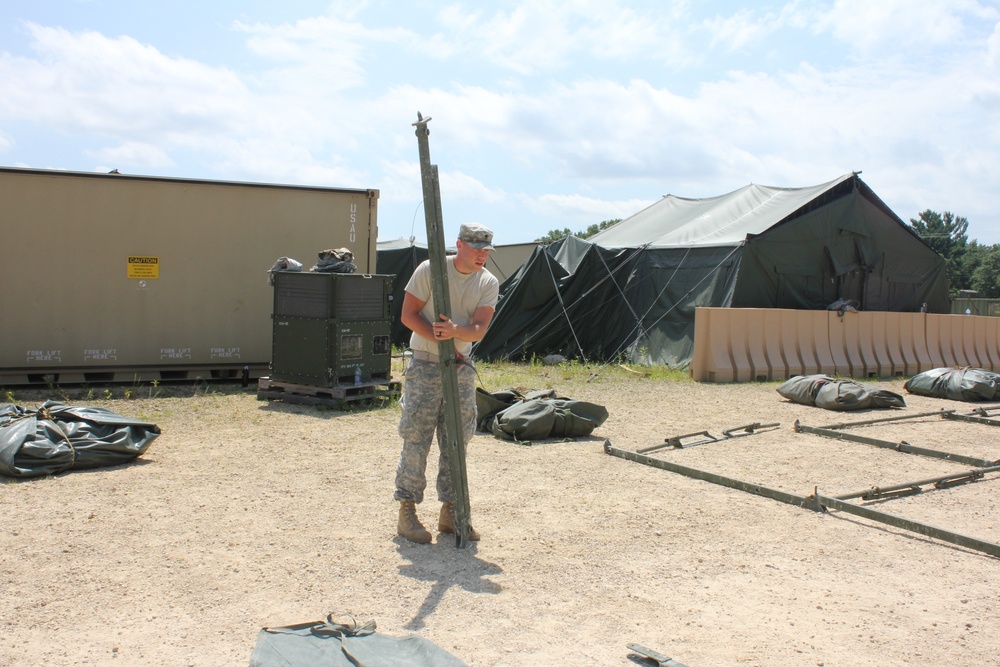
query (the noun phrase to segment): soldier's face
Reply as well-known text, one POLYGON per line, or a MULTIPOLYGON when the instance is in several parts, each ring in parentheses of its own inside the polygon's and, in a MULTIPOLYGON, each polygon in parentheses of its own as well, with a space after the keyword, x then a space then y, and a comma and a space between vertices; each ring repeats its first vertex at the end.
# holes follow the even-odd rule
POLYGON ((455 261, 455 266, 458 271, 464 274, 473 273, 482 269, 485 265, 488 259, 490 250, 486 249, 478 249, 459 240, 456 243, 457 251, 455 261))

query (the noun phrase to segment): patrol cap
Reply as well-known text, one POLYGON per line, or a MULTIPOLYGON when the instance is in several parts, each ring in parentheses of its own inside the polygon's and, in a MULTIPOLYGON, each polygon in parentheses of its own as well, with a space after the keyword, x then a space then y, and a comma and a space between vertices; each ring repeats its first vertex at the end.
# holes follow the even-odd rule
POLYGON ((492 243, 493 237, 493 231, 479 223, 471 222, 469 223, 463 223, 460 227, 458 239, 471 246, 478 249, 494 250, 492 243))

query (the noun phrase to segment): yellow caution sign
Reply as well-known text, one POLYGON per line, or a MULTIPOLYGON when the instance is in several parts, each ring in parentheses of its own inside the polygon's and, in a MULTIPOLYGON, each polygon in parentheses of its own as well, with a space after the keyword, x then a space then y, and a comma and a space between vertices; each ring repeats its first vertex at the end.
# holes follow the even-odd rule
POLYGON ((133 279, 159 279, 159 258, 148 256, 129 256, 127 268, 128 278, 133 279))

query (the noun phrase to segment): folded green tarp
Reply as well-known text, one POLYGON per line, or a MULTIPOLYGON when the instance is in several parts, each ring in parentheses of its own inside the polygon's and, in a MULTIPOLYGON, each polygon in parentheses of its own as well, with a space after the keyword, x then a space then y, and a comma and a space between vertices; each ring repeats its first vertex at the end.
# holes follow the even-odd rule
POLYGON ((156 424, 124 417, 105 408, 69 406, 50 400, 34 411, 15 404, 0 404, 0 475, 23 478, 50 475, 73 469, 88 469, 125 463, 143 454, 161 431, 156 424))
POLYGON ((964 401, 991 401, 1000 397, 1000 374, 983 369, 969 368, 936 368, 914 375, 903 386, 908 392, 918 395, 964 401))
POLYGON ((250 659, 250 667, 465 667, 466 664, 431 642, 417 635, 394 637, 376 633, 374 620, 360 626, 353 623, 337 623, 329 615, 325 621, 317 621, 281 627, 265 628, 258 633, 257 642, 250 659))
POLYGON ((894 392, 858 383, 848 379, 836 379, 825 374, 792 377, 777 388, 778 393, 788 400, 805 405, 811 405, 830 410, 845 411, 875 408, 901 408, 906 406, 902 396, 894 392))

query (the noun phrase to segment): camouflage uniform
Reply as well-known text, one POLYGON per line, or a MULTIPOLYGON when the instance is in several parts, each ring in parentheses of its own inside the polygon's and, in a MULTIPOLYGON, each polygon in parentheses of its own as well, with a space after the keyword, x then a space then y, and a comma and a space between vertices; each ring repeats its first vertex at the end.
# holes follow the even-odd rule
MULTIPOLYGON (((436 485, 439 501, 454 502, 450 466, 444 437, 445 425, 442 379, 439 363, 411 359, 405 372, 405 384, 400 403, 402 410, 398 431, 403 440, 402 452, 397 466, 395 500, 422 502, 426 485, 425 469, 428 455, 436 430, 439 453, 439 468, 436 485)), ((476 424, 475 368, 469 359, 457 366, 458 386, 463 426, 462 445, 464 448, 474 435, 476 424)))

